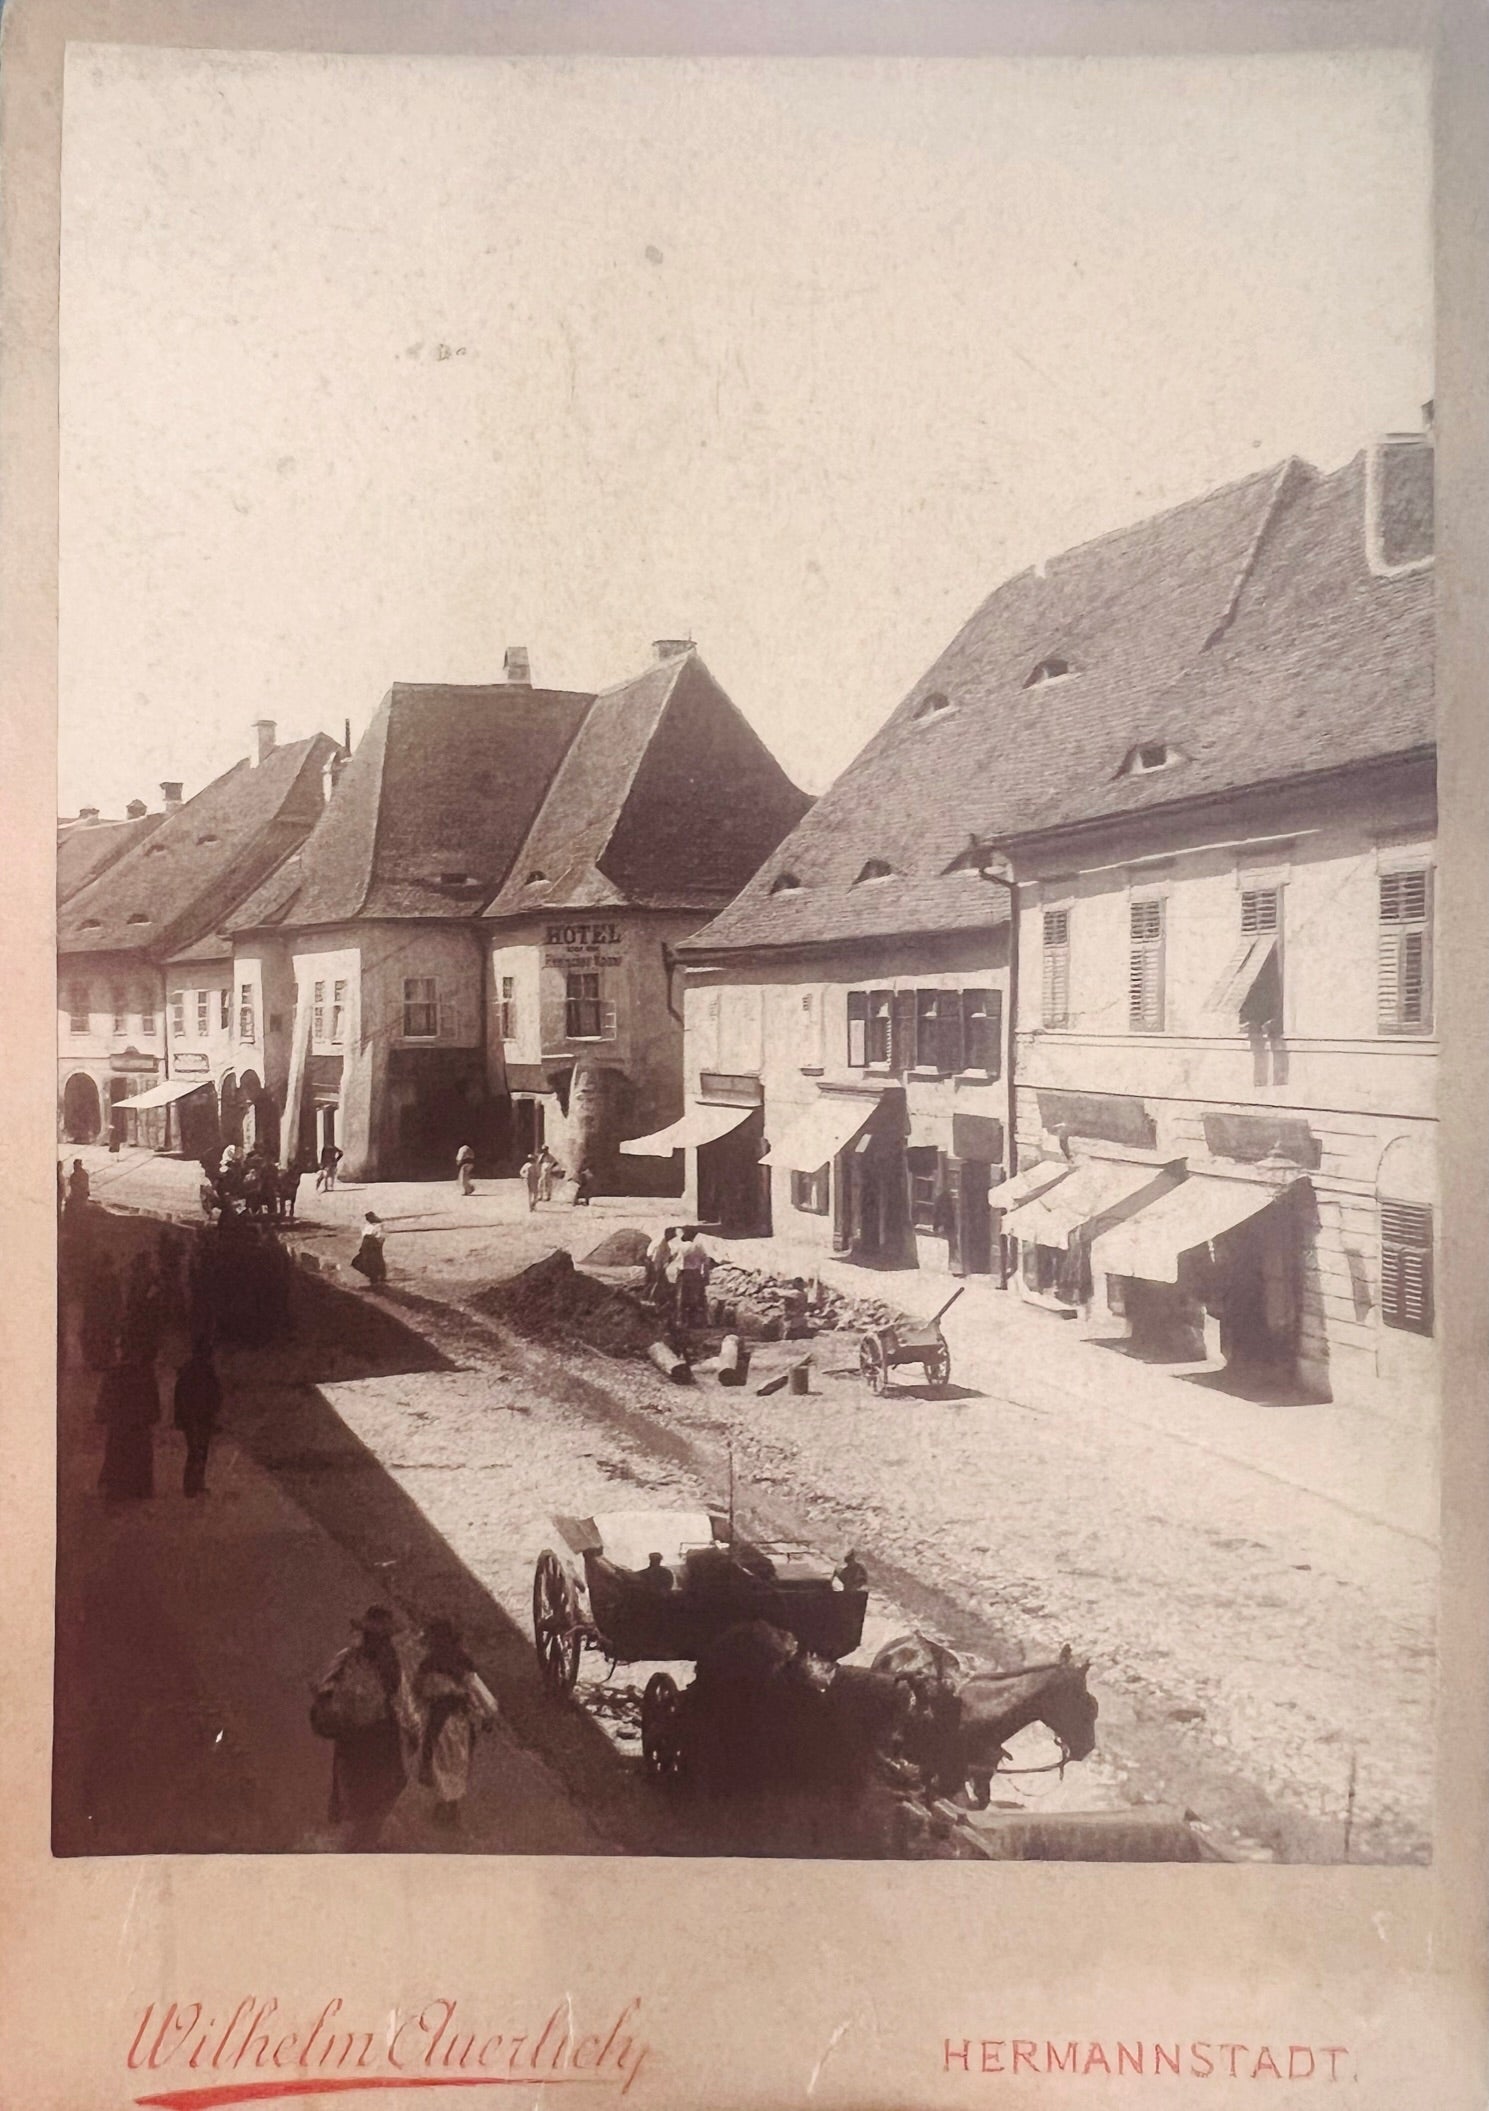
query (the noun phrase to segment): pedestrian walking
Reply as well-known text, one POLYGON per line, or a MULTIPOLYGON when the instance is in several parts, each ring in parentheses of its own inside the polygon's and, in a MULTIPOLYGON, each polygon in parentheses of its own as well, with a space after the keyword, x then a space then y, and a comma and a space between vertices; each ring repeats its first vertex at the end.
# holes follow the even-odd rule
POLYGON ((561 1173, 558 1162, 545 1143, 540 1150, 538 1156, 538 1199, 544 1203, 552 1201, 556 1177, 561 1173))
POLYGON ((526 1191, 528 1211, 534 1211, 537 1204, 541 1177, 538 1157, 534 1152, 525 1159, 520 1169, 520 1175, 526 1191))
POLYGON ((91 1185, 89 1176, 80 1158, 74 1158, 72 1170, 67 1181, 67 1203, 79 1206, 86 1204, 90 1200, 91 1185))
POLYGON ((459 1147, 456 1157, 457 1181, 462 1194, 468 1196, 475 1193, 474 1175, 475 1161, 475 1152, 467 1142, 459 1147))
POLYGON ((345 1846, 353 1852, 375 1849, 382 1826, 407 1785, 404 1740, 417 1741, 421 1727, 395 1641, 395 1620, 390 1608, 374 1604, 354 1625, 359 1639, 336 1657, 315 1691, 310 1718, 313 1732, 334 1742, 329 1812, 332 1825, 345 1828, 345 1846))
POLYGON ((387 1273, 384 1252, 385 1235, 377 1214, 369 1211, 365 1216, 361 1242, 350 1264, 365 1277, 369 1287, 384 1283, 387 1273))
POLYGON ((206 1493, 206 1471, 210 1447, 220 1414, 222 1393, 210 1341, 202 1336, 193 1341, 190 1356, 177 1373, 174 1390, 174 1424, 185 1436, 186 1458, 183 1476, 183 1493, 190 1498, 206 1493))
POLYGON ((89 1271, 84 1287, 80 1342, 83 1359, 89 1369, 100 1372, 110 1369, 117 1356, 122 1307, 122 1291, 117 1270, 111 1256, 105 1253, 97 1257, 89 1271))
POLYGON ((159 1417, 159 1395, 153 1363, 127 1359, 116 1364, 103 1378, 97 1414, 107 1429, 100 1485, 106 1497, 114 1501, 150 1498, 154 1492, 153 1457, 153 1428, 159 1417))
POLYGON ((319 1155, 317 1175, 315 1185, 317 1191, 324 1192, 335 1191, 337 1176, 337 1169, 344 1155, 342 1151, 329 1141, 323 1147, 319 1155))
POLYGON ((430 1620, 425 1632, 426 1649, 415 1676, 413 1692, 422 1720, 418 1779, 435 1793, 434 1823, 444 1832, 459 1828, 463 1802, 468 1790, 471 1759, 476 1731, 490 1729, 497 1718, 497 1704, 465 1649, 459 1630, 451 1620, 442 1618, 430 1620))

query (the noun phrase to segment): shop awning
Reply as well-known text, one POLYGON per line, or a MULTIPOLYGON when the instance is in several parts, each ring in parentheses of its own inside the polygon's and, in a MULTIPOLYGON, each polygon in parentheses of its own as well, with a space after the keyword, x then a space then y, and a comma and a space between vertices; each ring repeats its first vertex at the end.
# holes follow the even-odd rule
POLYGON ((1164 1169, 1161 1164, 1093 1158, 1079 1165, 1051 1191, 1009 1213, 1003 1220, 1003 1231, 1024 1241, 1057 1248, 1065 1248, 1073 1234, 1083 1226, 1123 1205, 1160 1177, 1164 1169))
POLYGON ((128 1097, 116 1103, 115 1111, 122 1112, 142 1111, 166 1106, 178 1101, 194 1092, 211 1088, 211 1077, 191 1076, 184 1078, 172 1078, 140 1094, 128 1097))
POLYGON ((1138 1277, 1155 1282, 1178 1282, 1180 1255, 1215 1238, 1261 1212, 1297 1182, 1278 1188, 1250 1181, 1192 1175, 1137 1211, 1132 1217, 1098 1236, 1091 1245, 1091 1263, 1094 1272, 1138 1277))
POLYGON ((832 1160, 860 1134, 879 1105, 878 1098, 824 1096, 791 1118, 778 1135, 770 1136, 764 1158, 779 1168, 807 1173, 814 1172, 832 1160))
POLYGON ((989 1190, 988 1200, 990 1208, 1009 1212, 1047 1192, 1075 1170, 1069 1160, 1040 1161, 1025 1168, 1017 1174, 989 1190))
POLYGON ((666 1128, 638 1138, 623 1140, 618 1148, 623 1155, 664 1157, 679 1149, 694 1147, 714 1141, 736 1128, 756 1112, 755 1108, 697 1102, 688 1108, 681 1118, 666 1128))

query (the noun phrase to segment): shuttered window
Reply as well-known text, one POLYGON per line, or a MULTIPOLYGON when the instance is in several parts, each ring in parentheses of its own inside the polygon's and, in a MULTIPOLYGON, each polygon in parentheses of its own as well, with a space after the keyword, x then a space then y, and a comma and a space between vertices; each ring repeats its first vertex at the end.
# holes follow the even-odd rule
POLYGON ((1382 874, 1379 883, 1378 973, 1378 1024, 1383 1033, 1427 1033, 1432 1027, 1432 872, 1425 868, 1382 874))
POLYGON ((344 1025, 347 984, 345 980, 338 980, 333 983, 333 991, 330 1030, 330 1039, 333 1044, 341 1043, 344 1036, 344 1025))
POLYGON ((68 989, 69 1030, 73 1033, 88 1033, 90 1024, 90 999, 88 985, 81 983, 72 983, 68 989))
POLYGON ((239 996, 239 1014, 238 1037, 240 1041, 251 1043, 256 1037, 253 989, 251 984, 240 985, 239 996))
POLYGON ((184 991, 171 994, 171 1030, 173 1038, 185 1037, 185 1004, 184 991))
POLYGON ((1066 1028, 1069 1022, 1069 911, 1062 909, 1044 911, 1043 920, 1042 1021, 1046 1028, 1066 1028))
POLYGON ((1241 898, 1241 929, 1244 936, 1258 935, 1278 931, 1280 923, 1280 890, 1276 888, 1243 890, 1241 898))
POLYGON ((407 1039, 437 1039, 439 1027, 437 983, 434 977, 407 977, 403 985, 403 1036, 407 1039))
POLYGON ((867 1047, 868 994, 864 991, 849 991, 847 998, 847 1065, 853 1068, 865 1068, 868 1060, 867 1047))
POLYGON ((1165 902, 1159 899, 1130 903, 1129 1024, 1133 1031, 1161 1033, 1164 1026, 1164 958, 1165 902))
POLYGON ((963 1067, 996 1079, 1001 1073, 1001 1025, 1002 991, 995 989, 973 989, 962 991, 963 1047, 963 1067))
POLYGON ((1427 1335, 1433 1333, 1433 1293, 1432 1210, 1426 1206, 1384 1201, 1380 1205, 1381 1237, 1381 1313, 1385 1326, 1427 1335))
POLYGON ((200 989, 196 994, 196 1030, 198 1037, 206 1037, 210 1029, 210 991, 200 989))
POLYGON ((219 1014, 218 1023, 220 1031, 225 1032, 230 1031, 231 1021, 231 989, 224 987, 219 990, 219 1014))
POLYGON ((325 981, 317 981, 313 987, 312 1032, 314 1041, 321 1042, 325 1037, 325 981))
POLYGON ((913 1068, 943 1075, 955 1074, 963 1068, 963 1018, 961 992, 956 990, 920 989, 915 992, 915 1026, 913 1068))
POLYGON ((915 1065, 917 1019, 916 994, 913 989, 901 989, 894 993, 892 1026, 891 1069, 895 1074, 902 1074, 915 1065))
POLYGON ((615 1038, 615 1010, 603 997, 600 974, 596 971, 576 970, 569 972, 566 979, 565 1030, 567 1038, 593 1040, 615 1038))
POLYGON ((868 1008, 866 1028, 866 1055, 868 1066, 886 1068, 891 1063, 893 996, 889 990, 875 990, 868 993, 868 1008))
POLYGON ((515 977, 503 976, 500 980, 500 992, 498 1013, 500 1038, 505 1042, 515 1041, 518 1037, 518 1016, 515 977))
POLYGON ((156 1020, 155 997, 153 991, 147 988, 140 992, 140 1022, 142 1035, 153 1036, 156 1030, 156 1020))

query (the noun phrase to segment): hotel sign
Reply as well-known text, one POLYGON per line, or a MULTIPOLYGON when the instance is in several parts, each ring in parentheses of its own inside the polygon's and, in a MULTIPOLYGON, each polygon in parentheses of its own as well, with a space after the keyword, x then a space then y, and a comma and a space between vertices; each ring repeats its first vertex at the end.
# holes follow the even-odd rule
POLYGON ((622 943, 621 924, 613 920, 581 921, 551 922, 544 929, 544 965, 566 969, 618 967, 622 965, 622 954, 608 950, 622 943))

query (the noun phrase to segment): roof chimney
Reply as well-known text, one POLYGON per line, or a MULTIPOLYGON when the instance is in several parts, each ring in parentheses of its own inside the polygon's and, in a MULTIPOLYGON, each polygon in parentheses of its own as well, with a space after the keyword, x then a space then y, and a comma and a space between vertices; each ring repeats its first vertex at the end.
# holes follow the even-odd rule
POLYGON ((146 804, 143 800, 135 799, 128 802, 125 809, 126 818, 133 820, 145 817, 147 810, 146 804))
POLYGON ((338 749, 334 751, 323 766, 322 779, 323 802, 328 804, 338 782, 347 757, 343 751, 338 749))
POLYGON ((161 781, 160 786, 164 808, 168 813, 181 807, 183 786, 180 781, 161 781))
POLYGON ((261 765, 274 750, 276 742, 276 722, 270 719, 262 718, 252 722, 251 730, 253 737, 251 760, 255 767, 261 765))
POLYGON ((79 809, 79 818, 82 822, 90 824, 98 822, 100 815, 100 809, 95 806, 79 809))
POLYGON ((531 686, 532 678, 529 651, 525 646, 508 646, 504 656, 504 680, 507 684, 517 686, 531 686))
POLYGON ((1366 452, 1366 549, 1370 570, 1379 577, 1421 568, 1432 561, 1434 550, 1434 449, 1430 423, 1425 431, 1387 434, 1366 452))
POLYGON ((656 661, 662 662, 684 654, 692 650, 695 642, 690 639, 658 639, 653 642, 653 650, 656 661))

